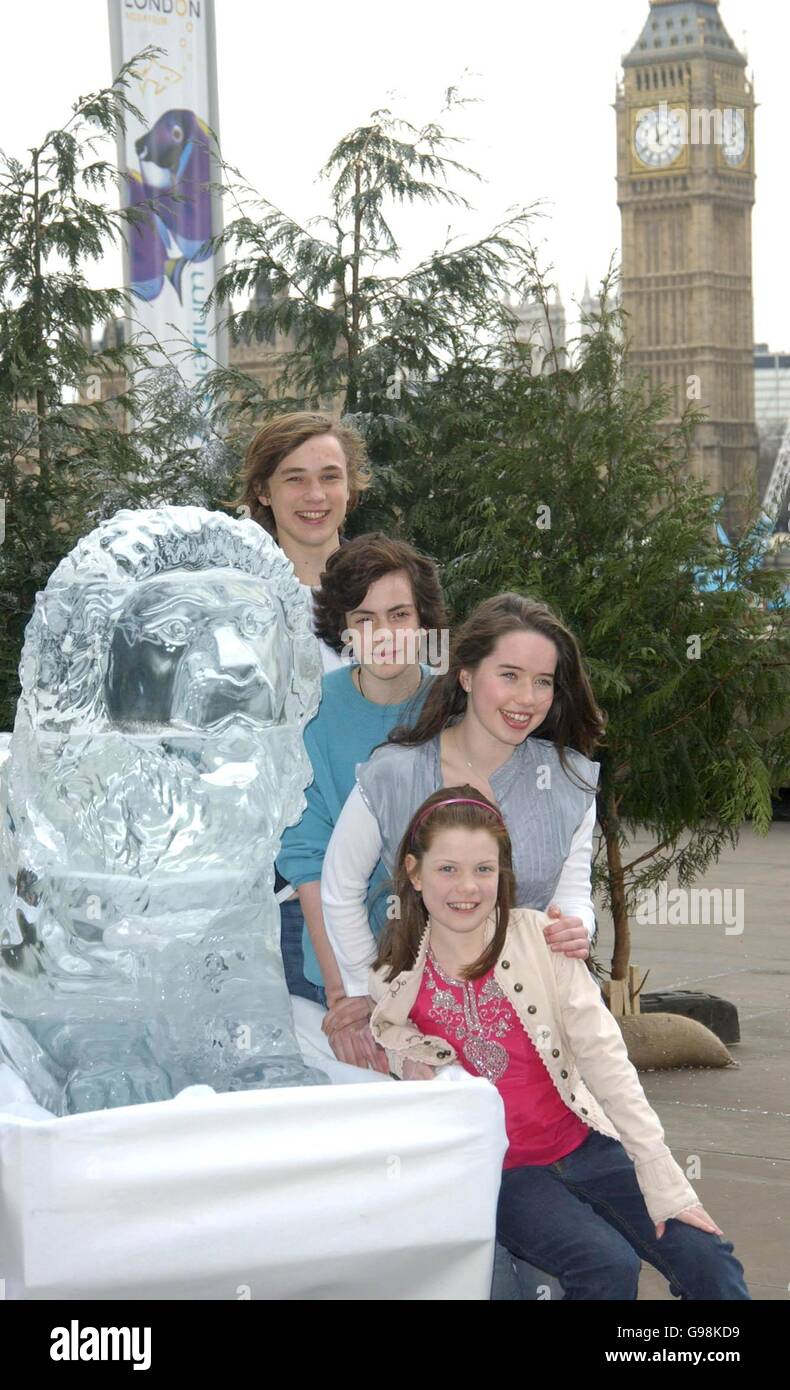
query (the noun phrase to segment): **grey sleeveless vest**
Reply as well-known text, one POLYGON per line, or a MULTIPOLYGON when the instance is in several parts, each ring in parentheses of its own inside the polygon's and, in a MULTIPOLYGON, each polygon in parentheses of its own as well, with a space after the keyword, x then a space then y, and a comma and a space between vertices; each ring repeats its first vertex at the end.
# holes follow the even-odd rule
MULTIPOLYGON (((565 754, 573 775, 566 775, 553 742, 528 736, 489 780, 511 839, 516 886, 516 906, 545 910, 552 900, 572 838, 594 798, 600 766, 571 748, 565 754)), ((355 770, 360 793, 378 823, 382 838, 382 862, 391 877, 402 838, 415 811, 427 797, 443 786, 438 735, 413 749, 391 743, 378 748, 367 762, 358 764, 355 770)))

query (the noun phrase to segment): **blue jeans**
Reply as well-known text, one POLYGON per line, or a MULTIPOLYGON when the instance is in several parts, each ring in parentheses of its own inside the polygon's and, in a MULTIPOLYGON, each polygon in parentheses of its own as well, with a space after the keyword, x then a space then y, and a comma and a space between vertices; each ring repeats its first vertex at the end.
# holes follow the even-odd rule
POLYGON ((683 1299, 717 1301, 750 1300, 742 1266, 734 1255, 732 1242, 675 1219, 667 1220, 664 1234, 659 1241, 636 1179, 634 1166, 619 1141, 592 1130, 581 1146, 560 1160, 546 1165, 526 1165, 503 1171, 497 1214, 497 1239, 516 1256, 553 1274, 561 1282, 567 1301, 636 1300, 641 1259, 654 1266, 669 1282, 670 1293, 683 1299))
POLYGON ((280 904, 281 924, 281 949, 286 981, 289 993, 309 999, 327 1008, 327 1000, 324 987, 313 984, 305 977, 302 938, 305 923, 298 896, 280 904))

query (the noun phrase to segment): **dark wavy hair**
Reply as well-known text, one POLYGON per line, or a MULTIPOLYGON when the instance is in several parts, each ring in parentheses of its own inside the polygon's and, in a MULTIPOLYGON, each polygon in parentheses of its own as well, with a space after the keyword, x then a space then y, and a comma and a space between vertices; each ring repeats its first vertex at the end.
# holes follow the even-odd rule
POLYGON ((547 739, 555 744, 564 770, 578 781, 578 776, 568 764, 565 751, 568 747, 590 757, 604 733, 606 717, 597 705, 575 637, 546 603, 508 591, 482 601, 455 633, 450 644, 448 671, 434 676, 416 722, 408 727, 401 724, 391 731, 387 741, 409 747, 421 745, 461 718, 466 711, 468 696, 460 681, 461 669, 475 669, 492 651, 500 638, 512 632, 536 632, 552 641, 558 652, 553 701, 547 716, 531 737, 547 739))
POLYGON ((358 536, 345 544, 330 556, 320 577, 320 584, 314 595, 315 633, 339 654, 343 649, 342 634, 346 628, 346 613, 358 607, 372 584, 387 574, 402 570, 409 578, 420 623, 423 628, 439 630, 448 626, 445 605, 437 568, 434 562, 405 541, 391 539, 381 532, 370 532, 358 536))
POLYGON ((466 784, 453 787, 444 787, 427 798, 415 812, 400 844, 390 891, 394 895, 399 915, 389 921, 380 936, 375 968, 388 967, 386 979, 390 983, 401 971, 413 969, 428 916, 421 895, 412 884, 405 862, 408 854, 415 856, 418 868, 438 831, 449 828, 490 831, 497 844, 499 856, 499 874, 496 904, 496 925, 493 937, 481 956, 461 972, 462 978, 472 980, 483 976, 495 966, 503 947, 515 891, 510 838, 497 807, 475 787, 466 784), (471 797, 491 808, 466 803, 449 805, 441 804, 454 797, 471 797), (420 817, 432 806, 437 808, 420 821, 420 817))

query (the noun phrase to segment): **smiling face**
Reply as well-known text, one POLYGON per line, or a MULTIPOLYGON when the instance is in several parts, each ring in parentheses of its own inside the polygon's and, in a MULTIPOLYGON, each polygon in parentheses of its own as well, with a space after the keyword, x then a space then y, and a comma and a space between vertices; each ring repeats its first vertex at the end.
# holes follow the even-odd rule
POLYGON ((496 906, 499 876, 499 849, 495 836, 485 829, 470 829, 462 827, 447 827, 436 832, 419 865, 415 855, 408 854, 403 862, 414 888, 421 893, 425 907, 435 922, 455 933, 466 934, 476 932, 496 906))
POLYGON ((498 639, 491 653, 474 669, 462 669, 459 674, 462 686, 469 694, 467 717, 496 739, 515 747, 540 726, 550 710, 554 697, 558 652, 555 643, 538 633, 519 630, 507 634, 498 639))
POLYGON ((345 614, 346 631, 343 639, 353 641, 355 658, 381 680, 394 679, 419 659, 419 635, 422 630, 410 579, 403 569, 386 574, 371 584, 358 606, 345 614))
POLYGON ((258 497, 262 504, 271 507, 276 525, 278 542, 288 553, 288 540, 300 547, 325 545, 335 537, 345 518, 349 499, 348 470, 342 446, 332 434, 322 434, 308 439, 285 457, 261 487, 258 497))

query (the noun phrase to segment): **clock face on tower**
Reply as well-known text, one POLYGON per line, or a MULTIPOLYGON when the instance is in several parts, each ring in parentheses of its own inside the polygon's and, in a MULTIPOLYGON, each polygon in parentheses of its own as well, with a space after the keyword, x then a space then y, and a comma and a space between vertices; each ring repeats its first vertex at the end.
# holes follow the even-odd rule
POLYGON ((684 148, 686 130, 685 111, 681 108, 671 109, 663 105, 641 111, 636 116, 633 133, 633 146, 639 164, 648 169, 658 170, 668 168, 677 162, 684 148))
POLYGON ((743 164, 747 148, 746 120, 743 110, 739 108, 729 108, 724 113, 721 148, 724 159, 730 167, 737 168, 743 164))

